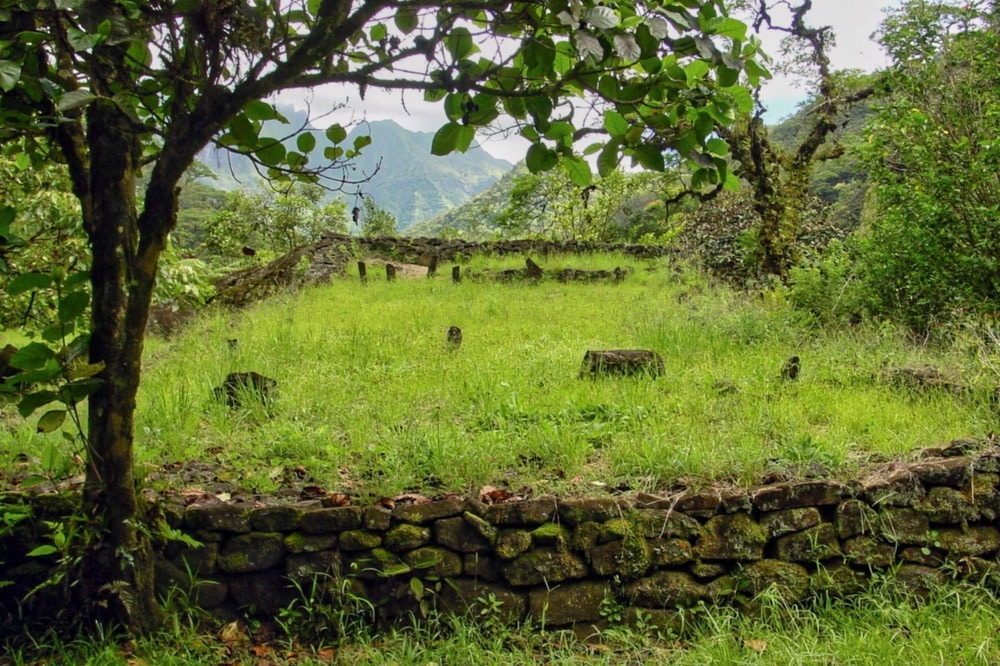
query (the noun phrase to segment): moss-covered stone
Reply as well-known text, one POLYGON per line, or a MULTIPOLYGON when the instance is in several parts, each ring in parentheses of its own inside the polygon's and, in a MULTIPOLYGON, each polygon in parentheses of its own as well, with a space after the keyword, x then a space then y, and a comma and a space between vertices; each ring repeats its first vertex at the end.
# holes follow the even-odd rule
POLYGON ((828 560, 842 555, 840 546, 834 526, 830 523, 822 523, 806 530, 781 537, 775 542, 775 554, 778 559, 793 562, 811 562, 828 560))
POLYGON ((890 507, 914 507, 926 497, 926 491, 923 485, 906 470, 900 470, 883 479, 876 479, 866 484, 863 489, 868 502, 871 506, 890 507))
POLYGON ((822 520, 819 510, 813 507, 797 508, 768 512, 761 516, 759 520, 761 526, 767 531, 770 538, 774 538, 804 530, 819 524, 822 520))
POLYGON ((403 563, 397 555, 383 548, 375 548, 369 551, 364 551, 343 557, 345 574, 362 580, 375 581, 380 581, 385 579, 410 573, 411 568, 403 563))
POLYGON ((896 543, 908 545, 912 544, 919 545, 924 543, 928 532, 931 527, 927 516, 919 511, 909 508, 888 508, 878 512, 880 532, 885 539, 896 543))
POLYGON ((768 538, 765 530, 745 514, 725 514, 710 519, 704 526, 695 548, 696 555, 703 560, 756 560, 763 558, 763 550, 768 538))
POLYGON ((468 577, 478 580, 489 582, 495 582, 500 578, 499 569, 496 558, 476 553, 464 554, 463 561, 463 574, 468 577))
POLYGON ((513 560, 504 562, 500 564, 501 573, 511 585, 518 586, 552 584, 567 580, 584 578, 589 573, 586 564, 576 555, 565 552, 560 552, 550 548, 539 548, 528 552, 513 560))
POLYGON ((337 541, 337 535, 333 534, 307 534, 300 532, 295 532, 286 536, 284 542, 289 553, 297 554, 318 552, 332 549, 336 547, 337 541))
POLYGON ((947 486, 958 488, 965 484, 972 472, 972 459, 963 456, 942 459, 921 461, 910 465, 908 471, 927 486, 947 486))
POLYGON ((351 506, 318 509, 309 511, 303 514, 300 526, 303 531, 310 534, 338 533, 343 531, 360 529, 362 520, 362 508, 351 506))
POLYGON ((250 517, 250 509, 239 505, 199 505, 188 508, 184 515, 184 525, 190 529, 211 532, 224 532, 242 534, 251 532, 250 517))
POLYGON ((299 527, 304 510, 288 506, 272 506, 253 509, 250 513, 250 523, 253 531, 272 532, 293 532, 299 527))
POLYGON ((991 526, 978 526, 964 529, 954 528, 937 530, 936 540, 945 551, 953 558, 959 558, 971 556, 980 556, 996 552, 1000 547, 1000 530, 991 526))
POLYGON ((709 592, 705 586, 697 582, 688 574, 684 572, 668 571, 658 571, 649 576, 633 582, 626 587, 626 595, 631 605, 656 609, 690 607, 699 601, 707 598, 709 592))
POLYGON ((489 544, 494 545, 499 534, 499 530, 483 518, 473 512, 465 511, 462 516, 466 523, 473 527, 489 544))
POLYGON ((827 506, 838 504, 844 497, 846 490, 844 484, 828 481, 800 481, 776 484, 757 489, 752 496, 753 506, 759 511, 771 511, 794 508, 827 506))
POLYGON ((895 561, 896 555, 896 547, 890 543, 868 536, 859 536, 844 541, 842 545, 843 551, 848 561, 854 564, 878 568, 890 567, 895 561))
POLYGON ((362 530, 348 530, 340 534, 339 545, 340 550, 345 551, 352 551, 367 550, 378 547, 382 544, 382 535, 362 530))
POLYGON ((651 568, 653 561, 652 550, 645 538, 638 534, 632 532, 621 539, 603 544, 594 548, 591 552, 591 565, 595 573, 602 576, 609 576, 616 575, 626 580, 632 580, 642 575, 651 568))
POLYGON ((586 522, 578 525, 573 529, 570 541, 570 549, 576 552, 584 553, 588 555, 597 542, 602 529, 602 524, 593 522, 586 522))
POLYGON ((820 566, 810 576, 809 586, 813 594, 834 598, 846 597, 860 592, 865 588, 867 579, 861 572, 843 564, 833 564, 826 566, 820 566))
POLYGON ((697 578, 701 580, 712 579, 722 576, 728 572, 728 568, 724 564, 711 562, 702 562, 698 561, 691 565, 689 569, 692 574, 697 578))
POLYGON ((766 590, 774 589, 784 602, 791 603, 800 601, 808 595, 810 581, 808 571, 801 565, 774 559, 766 559, 751 563, 732 575, 737 579, 737 588, 741 596, 747 599, 752 599, 766 590))
POLYGON ((694 560, 694 553, 690 542, 684 539, 647 539, 651 553, 653 566, 681 566, 694 560))
POLYGON ((322 551, 311 553, 305 553, 289 556, 286 561, 286 575, 289 580, 297 583, 308 592, 311 588, 313 579, 333 574, 339 571, 341 561, 339 551, 322 551))
POLYGON ((399 521, 417 524, 423 524, 442 519, 461 515, 466 508, 466 502, 462 499, 448 499, 439 501, 420 504, 413 504, 394 507, 392 514, 395 519, 399 521))
POLYGON ((839 539, 844 539, 863 534, 872 535, 876 533, 879 524, 877 513, 866 504, 856 499, 849 499, 840 503, 836 509, 834 522, 839 539))
POLYGON ((499 533, 495 548, 496 555, 503 560, 511 560, 525 553, 531 547, 532 541, 530 533, 524 530, 504 530, 499 533))
POLYGON ((561 521, 570 526, 576 526, 589 522, 604 522, 619 515, 623 512, 622 502, 615 498, 583 498, 581 499, 567 499, 558 501, 558 515, 561 521))
POLYGON ((551 546, 559 550, 568 550, 570 541, 570 531, 565 527, 556 523, 548 523, 538 527, 530 532, 533 544, 539 546, 551 546))
POLYGON ((204 543, 195 547, 186 546, 180 549, 170 560, 182 570, 196 576, 203 576, 209 574, 215 570, 219 549, 219 543, 204 543))
POLYGON ((531 617, 540 622, 544 620, 545 626, 562 626, 585 622, 597 621, 602 619, 601 613, 602 605, 613 593, 608 582, 594 581, 585 582, 569 583, 550 588, 544 586, 533 589, 529 594, 529 612, 531 617))
POLYGON ((664 509, 638 509, 628 514, 629 522, 637 527, 643 536, 654 539, 676 537, 689 540, 699 534, 701 526, 697 520, 688 515, 675 511, 664 509))
POLYGON ((277 533, 251 533, 236 536, 227 541, 218 556, 217 563, 220 570, 227 573, 246 573, 263 571, 271 568, 282 562, 285 556, 284 535, 277 533))
POLYGON ((427 545, 431 540, 432 535, 430 527, 423 526, 406 523, 402 523, 388 530, 384 535, 383 544, 386 549, 392 552, 399 552, 411 550, 427 545))
POLYGON ((928 492, 927 496, 919 505, 919 509, 926 514, 931 523, 942 524, 963 524, 977 521, 980 517, 979 509, 973 501, 959 490, 948 487, 940 486, 931 488, 928 492))
POLYGON ((493 620, 510 625, 521 622, 525 619, 527 611, 527 593, 514 591, 505 586, 472 579, 459 579, 450 582, 442 588, 441 595, 442 608, 467 617, 475 617, 479 622, 493 620))
POLYGON ((402 554, 401 559, 414 570, 414 574, 423 577, 429 572, 441 578, 457 577, 462 574, 463 564, 461 557, 455 553, 444 548, 434 547, 423 547, 402 554))
POLYGON ((433 523, 433 534, 436 542, 459 552, 488 552, 492 546, 491 542, 484 536, 478 526, 471 523, 462 516, 439 519, 433 523))
POLYGON ((392 512, 379 506, 369 506, 363 508, 362 517, 362 527, 367 530, 374 531, 385 531, 390 528, 392 521, 392 512))
POLYGON ((944 572, 938 569, 912 564, 904 564, 895 571, 895 581, 910 593, 920 597, 926 598, 930 595, 931 591, 946 581, 946 576, 944 572))
POLYGON ((556 515, 558 507, 557 500, 553 497, 543 497, 535 499, 489 505, 484 517, 492 524, 498 526, 539 525, 549 522, 556 515))

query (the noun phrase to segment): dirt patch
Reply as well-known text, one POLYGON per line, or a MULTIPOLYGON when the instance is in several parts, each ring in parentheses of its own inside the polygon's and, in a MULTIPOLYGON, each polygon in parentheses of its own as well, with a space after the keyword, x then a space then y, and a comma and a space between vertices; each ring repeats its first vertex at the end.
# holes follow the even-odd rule
POLYGON ((419 279, 426 278, 428 273, 428 267, 418 264, 404 263, 378 258, 367 258, 362 260, 368 268, 369 276, 381 275, 384 276, 385 272, 384 265, 391 264, 396 267, 396 277, 407 279, 419 279))

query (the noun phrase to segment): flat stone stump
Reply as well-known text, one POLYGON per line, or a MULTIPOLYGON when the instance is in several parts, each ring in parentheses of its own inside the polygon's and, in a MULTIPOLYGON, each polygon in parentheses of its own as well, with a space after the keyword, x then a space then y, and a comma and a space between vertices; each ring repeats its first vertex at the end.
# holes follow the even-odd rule
POLYGON ((661 355, 651 350, 588 350, 585 354, 580 372, 581 377, 649 375, 651 377, 658 377, 663 375, 665 371, 664 361, 661 355))

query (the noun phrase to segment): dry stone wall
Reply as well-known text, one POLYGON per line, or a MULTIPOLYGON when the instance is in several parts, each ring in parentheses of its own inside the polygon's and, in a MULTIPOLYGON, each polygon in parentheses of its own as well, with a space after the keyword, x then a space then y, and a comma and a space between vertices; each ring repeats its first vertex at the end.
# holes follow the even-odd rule
MULTIPOLYGON (((670 624, 678 609, 705 603, 746 605, 766 589, 792 603, 820 594, 843 596, 862 590, 873 572, 891 571, 917 593, 958 574, 992 585, 1000 552, 1000 449, 990 448, 971 455, 945 456, 954 446, 916 463, 892 465, 857 481, 800 480, 749 489, 588 498, 543 497, 488 505, 475 499, 452 499, 384 508, 379 506, 322 507, 321 502, 255 507, 233 504, 160 507, 168 523, 201 542, 196 548, 173 540, 164 547, 158 566, 158 584, 185 588, 196 603, 227 615, 251 611, 265 616, 277 614, 318 577, 320 581, 348 580, 351 592, 372 602, 379 620, 391 622, 424 612, 430 607, 461 613, 486 603, 508 621, 535 620, 550 626, 600 624, 608 614, 670 624)), ((7 569, 0 578, 15 579, 28 542, 0 544, 7 569)))

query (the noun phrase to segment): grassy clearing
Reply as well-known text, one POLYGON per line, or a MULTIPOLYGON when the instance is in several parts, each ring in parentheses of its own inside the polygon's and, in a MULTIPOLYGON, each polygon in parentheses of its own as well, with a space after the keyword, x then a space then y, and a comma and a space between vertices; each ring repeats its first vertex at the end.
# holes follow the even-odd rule
MULTIPOLYGON (((622 284, 502 283, 467 281, 455 286, 446 279, 358 282, 346 280, 264 302, 246 310, 208 312, 179 338, 149 341, 137 414, 137 449, 141 466, 152 469, 170 461, 217 460, 226 479, 264 493, 281 487, 293 467, 304 466, 318 483, 362 500, 406 491, 470 493, 487 484, 573 494, 611 488, 657 491, 679 482, 750 484, 763 477, 785 474, 850 475, 860 466, 957 437, 982 436, 996 427, 996 417, 985 398, 994 379, 977 345, 937 347, 912 344, 892 327, 818 330, 779 299, 753 297, 712 286, 696 274, 615 257, 566 260, 577 267, 628 265, 633 274, 622 284), (667 371, 661 379, 579 379, 582 352, 591 348, 650 348, 664 355, 667 371), (278 380, 281 391, 272 412, 231 410, 212 399, 211 391, 230 371, 254 370, 278 380), (966 394, 909 391, 881 380, 885 367, 932 363, 983 389, 966 394), (781 364, 794 353, 802 358, 802 374, 795 383, 779 379, 781 364), (451 324, 463 328, 462 348, 449 350, 444 333, 451 324)), ((39 435, 12 415, 0 439, 0 450, 7 461, 23 453, 35 461, 48 442, 61 447, 58 435, 39 435)))
POLYGON ((650 664, 832 664, 873 665, 905 663, 915 666, 949 664, 994 664, 1000 659, 996 628, 1000 620, 1000 606, 990 593, 982 589, 957 586, 938 589, 925 603, 900 595, 888 578, 862 597, 792 608, 770 599, 762 599, 759 612, 753 616, 728 608, 696 608, 680 633, 658 632, 648 626, 630 627, 614 624, 599 633, 581 637, 569 631, 547 631, 536 626, 507 628, 491 623, 488 618, 431 619, 414 628, 393 630, 373 637, 362 630, 340 641, 312 643, 269 634, 265 627, 244 626, 237 631, 174 616, 159 634, 123 644, 113 638, 68 640, 42 635, 33 646, 7 646, 6 657, 0 657, 3 666, 37 663, 84 664, 155 664, 164 666, 194 664, 320 664, 392 666, 499 664, 510 666, 549 664, 629 665, 650 664))

